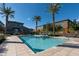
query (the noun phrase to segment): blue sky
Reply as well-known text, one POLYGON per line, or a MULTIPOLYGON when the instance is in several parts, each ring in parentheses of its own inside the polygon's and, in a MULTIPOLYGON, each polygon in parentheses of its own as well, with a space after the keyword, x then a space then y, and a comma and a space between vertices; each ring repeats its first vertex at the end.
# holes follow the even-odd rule
MULTIPOLYGON (((41 22, 40 20, 39 25, 42 25, 47 23, 52 22, 52 16, 49 11, 49 4, 45 3, 30 3, 32 4, 26 3, 15 3, 17 4, 13 3, 9 3, 11 4, 7 4, 5 5, 13 8, 11 9, 15 11, 15 15, 14 13, 15 17, 14 19, 9 19, 11 20, 20 22, 24 23, 24 26, 31 28, 35 28, 35 22, 33 21, 33 17, 36 16, 41 16, 41 22)), ((58 21, 68 19, 73 20, 74 19, 78 19, 79 17, 79 4, 72 4, 74 3, 70 4, 66 3, 67 4, 61 4, 61 7, 59 11, 56 15, 56 21, 58 21)), ((4 23, 5 23, 5 19, 0 15, 0 20, 4 23)), ((0 5, 1 7, 1 3, 0 5)))

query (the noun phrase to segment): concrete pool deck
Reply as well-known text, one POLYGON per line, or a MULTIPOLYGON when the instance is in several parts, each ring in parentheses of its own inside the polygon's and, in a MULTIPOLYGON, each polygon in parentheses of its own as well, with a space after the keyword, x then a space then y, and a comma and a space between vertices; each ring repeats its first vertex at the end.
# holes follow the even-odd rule
POLYGON ((79 56, 79 38, 71 38, 71 40, 67 41, 64 45, 52 48, 52 47, 41 52, 36 53, 36 54, 26 45, 16 36, 11 36, 7 37, 7 40, 1 45, 0 46, 0 56, 79 56))

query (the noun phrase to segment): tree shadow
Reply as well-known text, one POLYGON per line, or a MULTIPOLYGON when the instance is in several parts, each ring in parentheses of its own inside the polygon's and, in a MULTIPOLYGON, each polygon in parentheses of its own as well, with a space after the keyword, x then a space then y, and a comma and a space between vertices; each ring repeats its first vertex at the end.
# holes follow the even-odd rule
POLYGON ((4 43, 0 45, 0 53, 6 53, 7 50, 6 46, 9 42, 11 44, 12 43, 23 44, 23 42, 19 42, 13 41, 5 41, 4 43))
POLYGON ((68 44, 58 45, 60 47, 64 47, 75 48, 79 48, 79 44, 78 44, 66 43, 68 44))
POLYGON ((19 42, 13 41, 7 41, 4 43, 18 43, 23 44, 23 42, 19 42))
POLYGON ((7 51, 7 49, 2 47, 0 49, 0 53, 3 53, 7 51))

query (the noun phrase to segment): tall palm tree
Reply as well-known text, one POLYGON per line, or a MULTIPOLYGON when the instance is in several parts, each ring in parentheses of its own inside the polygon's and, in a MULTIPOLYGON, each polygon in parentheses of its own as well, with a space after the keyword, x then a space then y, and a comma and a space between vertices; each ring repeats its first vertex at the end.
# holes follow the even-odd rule
POLYGON ((40 16, 34 16, 34 20, 36 24, 36 33, 37 31, 38 22, 42 19, 41 18, 40 16))
POLYGON ((75 31, 77 28, 77 20, 75 19, 73 20, 74 26, 75 31))
POLYGON ((49 29, 49 23, 47 21, 46 26, 46 35, 48 33, 49 29))
POLYGON ((52 3, 54 4, 50 4, 50 11, 52 14, 53 19, 52 19, 53 31, 53 35, 55 35, 55 14, 59 11, 60 5, 59 3, 52 3))
POLYGON ((16 12, 12 10, 11 7, 5 7, 4 5, 6 4, 3 4, 3 8, 2 6, 0 9, 0 14, 4 16, 5 18, 6 24, 5 22, 6 27, 5 32, 5 34, 7 30, 7 26, 9 18, 13 18, 14 16, 14 12, 16 12))

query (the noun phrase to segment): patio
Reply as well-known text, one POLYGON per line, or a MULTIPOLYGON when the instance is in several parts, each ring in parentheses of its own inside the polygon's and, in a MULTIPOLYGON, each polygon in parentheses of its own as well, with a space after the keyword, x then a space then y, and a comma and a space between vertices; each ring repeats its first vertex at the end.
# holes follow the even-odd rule
POLYGON ((52 47, 41 52, 39 52, 35 54, 29 47, 23 43, 17 36, 9 36, 9 37, 7 37, 7 40, 0 46, 0 56, 79 56, 79 49, 78 48, 79 48, 79 42, 78 42, 79 40, 78 40, 79 38, 70 38, 71 40, 67 41, 64 45, 61 46, 59 46, 55 48, 52 47), (69 44, 69 45, 68 44, 69 44), (71 44, 71 45, 70 44, 71 44), (70 46, 69 45, 70 45, 70 46), (77 46, 77 47, 76 47, 77 46))

